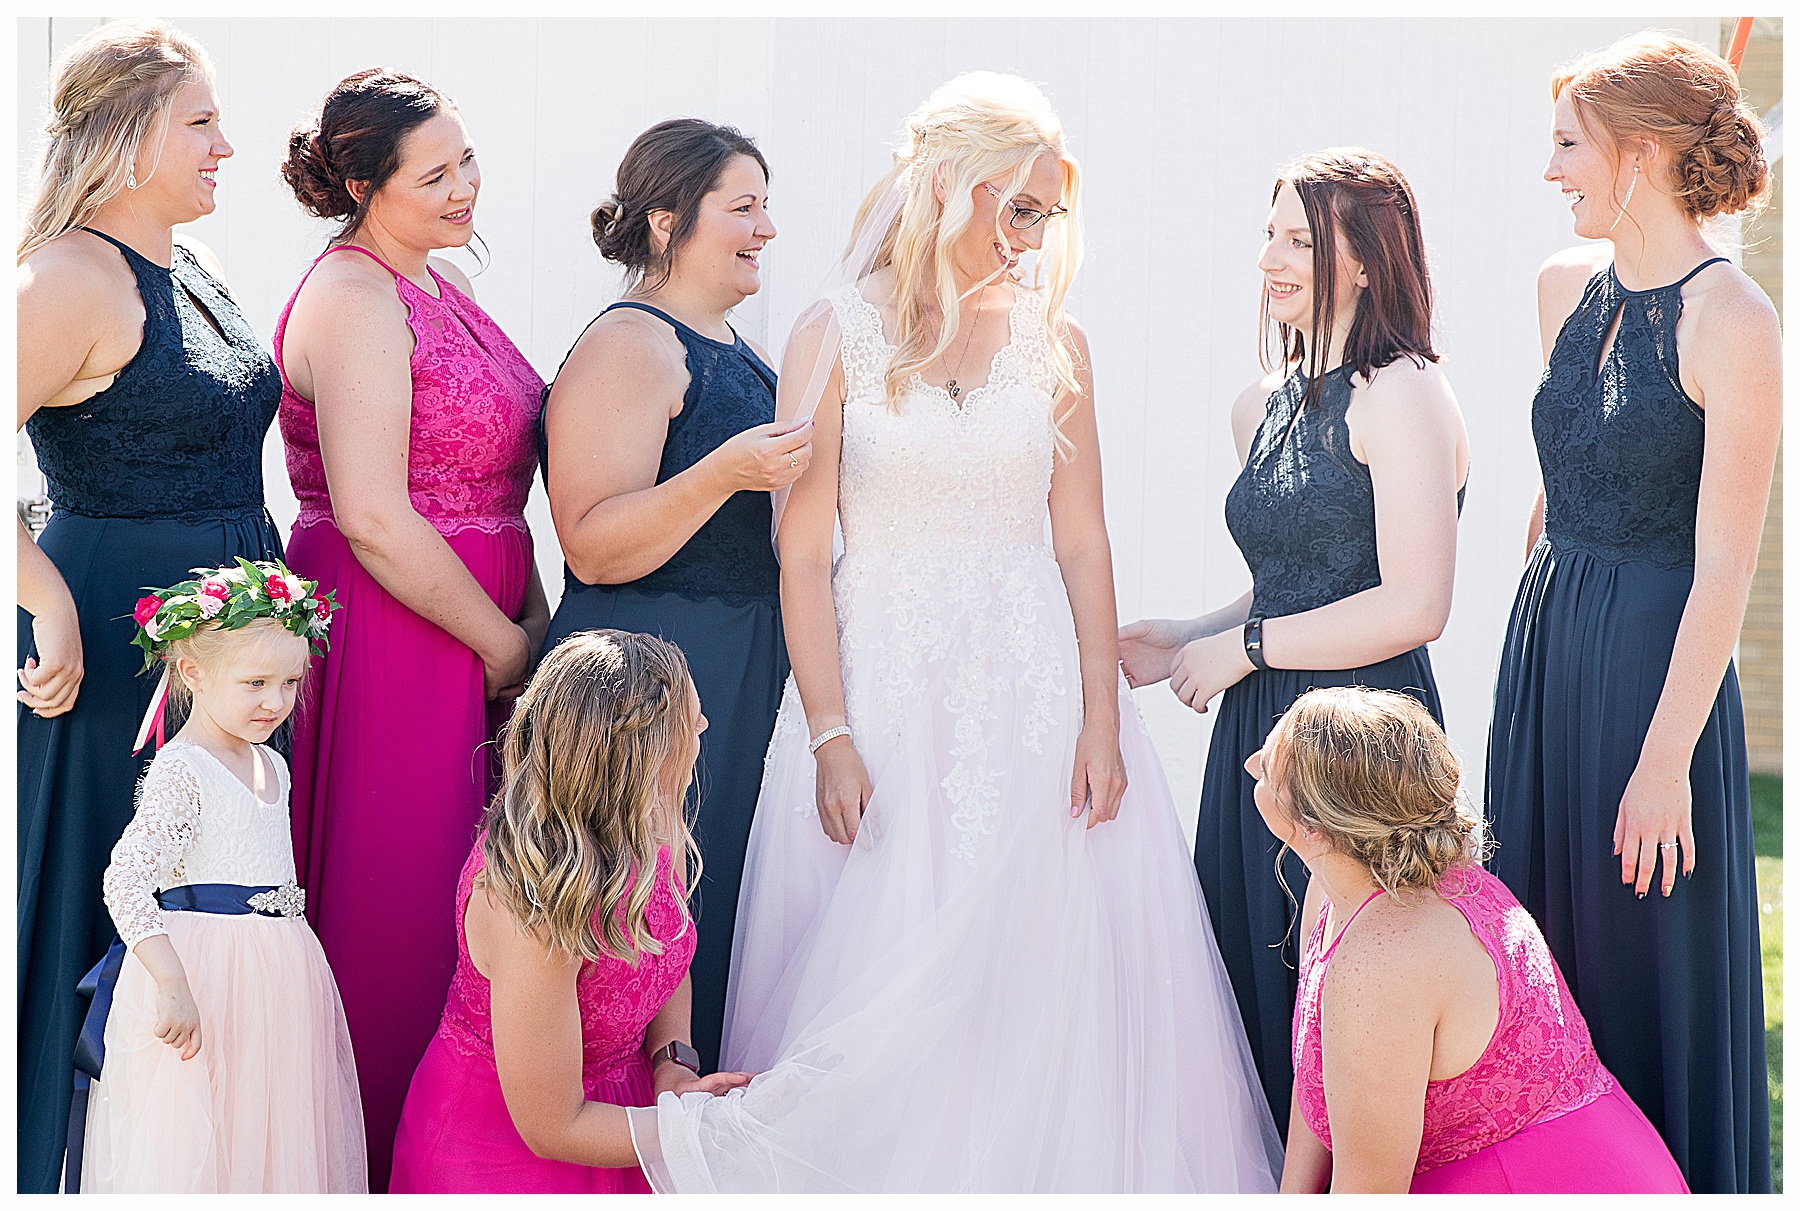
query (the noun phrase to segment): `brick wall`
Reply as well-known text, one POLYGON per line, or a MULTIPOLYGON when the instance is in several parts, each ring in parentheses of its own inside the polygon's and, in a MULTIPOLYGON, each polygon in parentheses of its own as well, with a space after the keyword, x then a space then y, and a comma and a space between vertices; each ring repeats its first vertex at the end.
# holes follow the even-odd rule
MULTIPOLYGON (((1738 652, 1739 672, 1744 704, 1749 762, 1753 771, 1779 773, 1782 768, 1782 461, 1779 457, 1738 652)), ((1774 301, 1779 313, 1782 309, 1783 189, 1784 163, 1776 163, 1773 192, 1767 207, 1755 221, 1745 225, 1743 267, 1774 301)), ((1761 114, 1782 99, 1782 19, 1759 17, 1740 70, 1740 80, 1750 103, 1761 114)), ((1721 22, 1721 39, 1729 40, 1730 22, 1721 22)))

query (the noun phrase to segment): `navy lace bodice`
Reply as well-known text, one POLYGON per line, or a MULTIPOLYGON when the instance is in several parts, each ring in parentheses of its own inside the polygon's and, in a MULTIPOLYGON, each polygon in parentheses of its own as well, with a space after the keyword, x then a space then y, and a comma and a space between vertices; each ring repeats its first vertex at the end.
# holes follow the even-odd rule
MULTIPOLYGON (((630 306, 668 321, 684 345, 690 380, 679 415, 670 420, 656 482, 661 483, 688 469, 740 431, 775 420, 775 375, 739 335, 730 343, 709 338, 654 307, 634 302, 617 302, 606 310, 630 306)), ((779 568, 771 542, 771 498, 767 492, 740 491, 729 498, 669 560, 648 575, 621 587, 653 592, 674 592, 690 598, 716 597, 735 602, 779 600, 779 568)), ((579 591, 581 585, 570 572, 566 577, 568 587, 579 591)))
POLYGON ((1672 285, 1645 291, 1626 291, 1610 265, 1590 280, 1580 302, 1560 330, 1534 400, 1532 419, 1546 496, 1544 535, 1554 549, 1583 551, 1609 564, 1638 560, 1669 569, 1692 565, 1705 432, 1704 415, 1680 386, 1675 335, 1682 308, 1681 289, 1694 275, 1722 258, 1711 258, 1672 285), (1600 349, 1616 315, 1619 328, 1603 362, 1600 349))
POLYGON ((1307 386, 1305 373, 1295 372, 1269 397, 1267 412, 1254 437, 1244 468, 1228 493, 1225 505, 1225 521, 1253 576, 1253 614, 1276 618, 1318 608, 1380 584, 1373 487, 1369 469, 1351 452, 1346 414, 1352 394, 1352 367, 1345 365, 1324 374, 1318 401, 1302 408, 1307 386))
POLYGON ((264 509, 262 448, 281 396, 281 381, 274 362, 224 288, 179 244, 175 248, 172 268, 165 269, 103 233, 92 232, 118 247, 135 275, 145 313, 140 349, 109 386, 74 406, 38 409, 26 424, 55 509, 99 517, 201 518, 264 509))

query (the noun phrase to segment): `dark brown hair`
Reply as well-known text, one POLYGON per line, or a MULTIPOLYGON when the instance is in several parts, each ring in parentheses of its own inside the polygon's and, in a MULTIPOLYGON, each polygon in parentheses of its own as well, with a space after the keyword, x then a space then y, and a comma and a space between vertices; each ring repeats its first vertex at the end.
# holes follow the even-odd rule
POLYGON ((1302 363, 1308 380, 1304 405, 1317 402, 1331 344, 1336 301, 1338 239, 1340 231, 1352 255, 1362 262, 1369 283, 1358 303, 1345 346, 1344 362, 1365 378, 1404 355, 1421 365, 1439 360, 1431 344, 1432 291, 1415 198, 1407 179, 1389 159, 1361 148, 1335 148, 1301 156, 1279 174, 1270 200, 1275 201, 1283 187, 1292 187, 1304 205, 1313 241, 1313 348, 1308 349, 1306 333, 1285 324, 1271 324, 1264 292, 1260 317, 1264 339, 1263 360, 1267 369, 1285 366, 1302 363), (1268 348, 1272 328, 1277 350, 1268 348))
POLYGON ((453 103, 435 88, 409 75, 387 68, 369 68, 344 78, 326 97, 317 116, 296 126, 289 136, 289 152, 280 172, 304 209, 317 217, 345 220, 333 240, 346 239, 360 227, 372 197, 399 167, 401 143, 406 135, 442 111, 455 109, 453 103), (368 182, 360 204, 347 187, 350 181, 368 182))
POLYGON ((631 144, 617 170, 615 192, 596 208, 590 217, 593 238, 603 257, 625 267, 636 285, 649 278, 651 290, 667 282, 676 255, 692 234, 703 197, 714 188, 731 158, 741 155, 754 159, 768 181, 768 165, 755 143, 736 129, 690 118, 664 120, 640 134, 631 144), (659 251, 652 240, 648 214, 661 209, 676 216, 667 247, 659 251))

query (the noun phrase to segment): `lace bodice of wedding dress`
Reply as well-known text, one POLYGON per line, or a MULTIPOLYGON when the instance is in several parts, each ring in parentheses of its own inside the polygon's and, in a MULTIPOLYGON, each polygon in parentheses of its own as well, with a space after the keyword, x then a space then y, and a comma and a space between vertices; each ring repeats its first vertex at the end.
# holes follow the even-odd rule
POLYGON ((166 932, 155 892, 188 884, 284 885, 296 879, 289 822, 289 773, 284 759, 269 746, 254 746, 265 772, 272 772, 276 799, 265 803, 204 747, 177 738, 160 749, 140 783, 135 815, 114 847, 103 881, 103 895, 121 938, 130 949, 145 937, 166 932))

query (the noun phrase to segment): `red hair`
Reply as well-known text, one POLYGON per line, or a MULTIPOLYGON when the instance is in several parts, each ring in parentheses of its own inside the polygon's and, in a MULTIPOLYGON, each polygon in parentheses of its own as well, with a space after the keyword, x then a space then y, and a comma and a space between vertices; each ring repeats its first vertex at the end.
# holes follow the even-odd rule
POLYGON ((1616 168, 1620 144, 1634 138, 1655 138, 1669 153, 1670 186, 1696 220, 1757 207, 1770 189, 1761 123, 1741 98, 1736 74, 1722 58, 1695 42, 1647 30, 1587 55, 1553 75, 1551 89, 1553 101, 1569 91, 1581 127, 1611 153, 1616 168))

